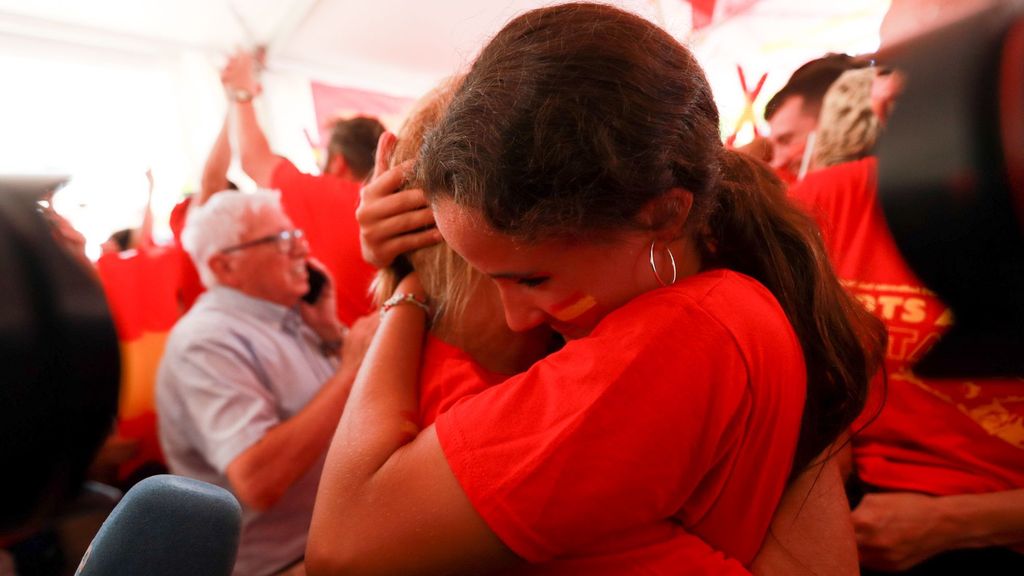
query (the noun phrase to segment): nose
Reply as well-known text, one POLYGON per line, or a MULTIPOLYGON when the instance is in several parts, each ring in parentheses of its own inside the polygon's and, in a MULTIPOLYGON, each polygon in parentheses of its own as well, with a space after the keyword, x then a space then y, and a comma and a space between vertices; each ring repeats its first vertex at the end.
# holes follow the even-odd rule
POLYGON ((304 236, 297 238, 293 238, 291 244, 291 255, 299 257, 306 257, 309 253, 309 244, 304 236))
POLYGON ((546 322, 546 314, 540 309, 533 305, 529 298, 519 294, 513 289, 499 288, 507 324, 513 332, 525 332, 537 327, 546 322))

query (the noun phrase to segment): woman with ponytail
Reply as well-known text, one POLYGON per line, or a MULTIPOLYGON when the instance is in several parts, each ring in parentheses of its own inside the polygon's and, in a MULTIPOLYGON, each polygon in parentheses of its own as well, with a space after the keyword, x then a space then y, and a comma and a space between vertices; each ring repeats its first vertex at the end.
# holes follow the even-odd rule
POLYGON ((789 203, 768 168, 723 149, 709 85, 692 55, 669 35, 639 17, 600 4, 570 4, 531 11, 508 24, 480 54, 439 123, 426 137, 412 179, 424 187, 447 245, 496 283, 509 328, 522 332, 548 324, 568 342, 524 373, 459 400, 422 430, 415 413, 422 340, 431 310, 416 273, 400 280, 355 384, 328 455, 306 555, 309 573, 483 573, 509 569, 515 574, 744 573, 752 566, 788 482, 834 444, 858 414, 884 338, 879 324, 845 293, 830 269, 813 224, 789 203))

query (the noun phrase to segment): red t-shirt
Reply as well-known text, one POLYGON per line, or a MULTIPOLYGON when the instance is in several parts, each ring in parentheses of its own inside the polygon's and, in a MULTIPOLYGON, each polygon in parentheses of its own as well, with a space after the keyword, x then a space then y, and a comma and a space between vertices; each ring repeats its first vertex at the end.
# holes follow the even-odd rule
POLYGON ((178 297, 179 276, 178 255, 172 248, 148 246, 138 250, 103 254, 96 262, 97 271, 106 295, 117 330, 119 341, 126 342, 136 340, 146 333, 167 333, 180 316, 178 297))
POLYGON ((188 311, 197 299, 205 290, 197 269, 190 257, 181 244, 181 235, 185 226, 188 212, 192 199, 191 195, 178 203, 173 209, 170 216, 170 225, 174 238, 173 250, 178 261, 179 272, 179 291, 178 295, 182 315, 188 311))
POLYGON ((280 190, 283 208, 295 225, 304 230, 313 256, 323 262, 334 277, 338 318, 347 325, 371 311, 374 307, 369 290, 376 270, 363 260, 359 241, 359 230, 354 214, 359 202, 359 184, 330 175, 315 176, 302 173, 288 160, 282 159, 273 172, 271 179, 272 187, 280 190))
POLYGON ((430 334, 427 338, 424 348, 420 374, 419 404, 421 425, 424 428, 434 423, 438 415, 446 411, 454 404, 462 398, 473 395, 505 380, 508 376, 491 372, 478 365, 470 356, 463 351, 430 334))
MULTIPOLYGON (((795 199, 809 207, 819 220, 836 272, 849 290, 886 324, 890 338, 886 356, 888 391, 880 416, 853 439, 854 457, 858 474, 866 483, 890 490, 906 490, 938 495, 1000 491, 1024 486, 1024 380, 920 379, 910 369, 952 324, 951 312, 913 273, 903 259, 889 231, 877 199, 877 160, 870 157, 810 174, 791 194, 795 199)), ((871 402, 863 417, 871 416, 879 404, 871 402)), ((881 387, 880 375, 873 384, 876 398, 881 387)))
POLYGON ((748 277, 730 271, 713 271, 684 279, 673 286, 646 293, 605 317, 588 337, 573 341, 520 375, 461 400, 437 418, 436 429, 447 460, 470 501, 492 529, 515 553, 535 564, 526 571, 542 573, 678 573, 700 554, 717 555, 691 535, 747 565, 760 547, 788 477, 799 430, 805 392, 805 369, 799 344, 778 303, 764 287, 748 277))

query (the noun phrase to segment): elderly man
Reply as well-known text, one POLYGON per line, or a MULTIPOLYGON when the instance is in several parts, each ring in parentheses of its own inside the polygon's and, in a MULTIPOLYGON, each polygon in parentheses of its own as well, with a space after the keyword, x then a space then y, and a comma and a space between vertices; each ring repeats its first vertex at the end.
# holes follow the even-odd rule
POLYGON ((329 279, 313 305, 301 301, 309 290, 308 247, 301 230, 295 229, 282 210, 276 194, 219 193, 191 214, 182 239, 208 290, 172 330, 157 377, 157 405, 161 442, 172 472, 220 485, 232 491, 243 505, 243 529, 235 574, 253 575, 272 574, 302 560, 316 491, 326 452, 375 324, 370 319, 358 321, 347 335, 334 314, 334 293, 329 279))

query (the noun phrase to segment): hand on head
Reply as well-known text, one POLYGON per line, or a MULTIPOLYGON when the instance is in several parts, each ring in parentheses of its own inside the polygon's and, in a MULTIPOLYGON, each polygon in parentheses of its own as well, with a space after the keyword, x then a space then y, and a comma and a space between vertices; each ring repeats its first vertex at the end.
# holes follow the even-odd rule
POLYGON ((405 162, 391 168, 387 168, 397 140, 393 133, 385 132, 379 140, 373 175, 370 182, 362 188, 360 204, 355 213, 360 229, 360 241, 364 260, 378 268, 388 266, 400 254, 441 242, 441 236, 434 226, 434 216, 422 189, 404 189, 407 173, 413 168, 413 161, 405 162))

